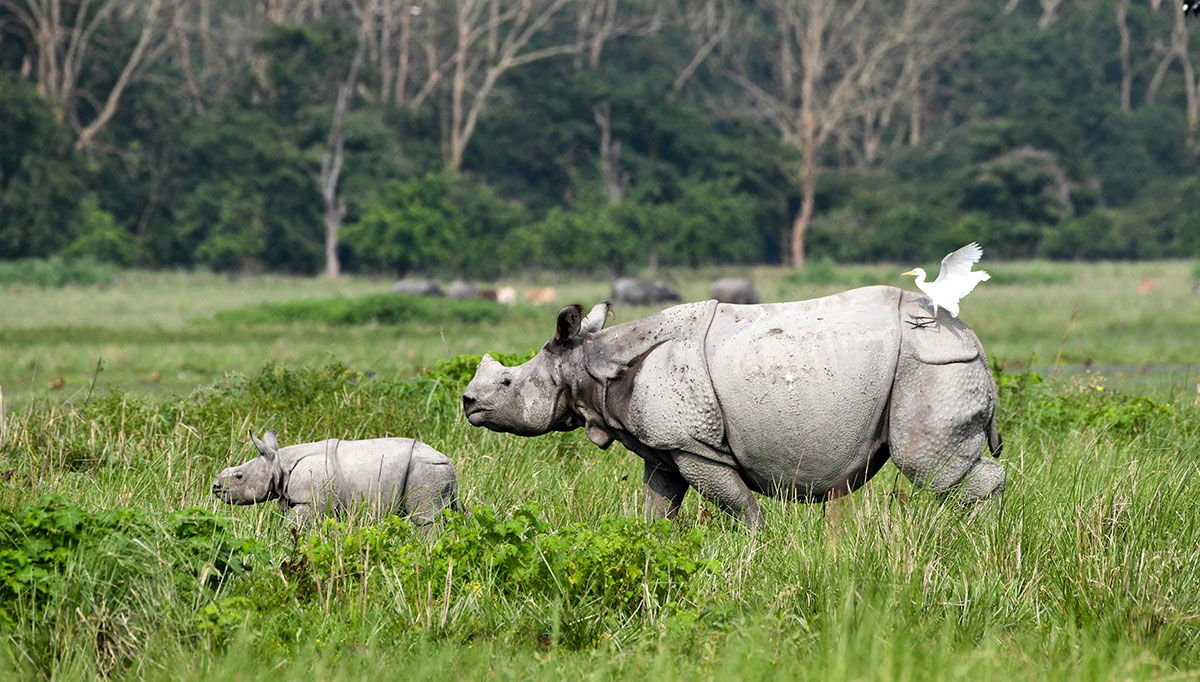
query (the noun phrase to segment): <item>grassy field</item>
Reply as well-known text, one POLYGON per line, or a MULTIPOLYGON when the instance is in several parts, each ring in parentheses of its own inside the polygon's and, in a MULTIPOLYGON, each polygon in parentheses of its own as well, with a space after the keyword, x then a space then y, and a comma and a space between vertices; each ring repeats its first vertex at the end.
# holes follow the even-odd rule
MULTIPOLYGON (((1027 263, 989 266, 996 278, 965 300, 962 316, 979 332, 992 358, 1004 366, 1000 414, 1010 486, 1002 506, 965 510, 914 490, 890 465, 856 495, 829 507, 763 502, 769 528, 752 537, 691 493, 678 523, 648 526, 640 521, 639 461, 618 446, 600 452, 578 432, 525 439, 471 429, 461 417, 454 366, 424 369, 456 354, 534 349, 551 334, 556 306, 507 310, 491 321, 345 324, 251 322, 256 305, 302 299, 359 298, 388 289, 388 283, 130 273, 106 288, 0 289, 0 381, 6 405, 0 435, 0 677, 220 680, 476 679, 1200 679, 1200 304, 1185 263, 1066 265, 1027 263), (249 457, 245 428, 278 428, 283 444, 326 437, 417 436, 453 457, 472 516, 423 534, 402 523, 348 519, 296 536, 275 506, 225 507, 208 492, 218 469, 249 457), (1032 365, 1048 377, 1044 384, 1022 372, 1032 365), (1080 372, 1086 361, 1105 367, 1101 374, 1080 372), (98 358, 104 366, 89 391, 98 358)), ((866 283, 900 283, 896 267, 816 268, 800 277, 777 268, 752 275, 767 300, 806 298, 866 283)), ((604 282, 547 280, 517 285, 556 285, 560 303, 604 298, 604 282)), ((703 298, 711 273, 667 273, 689 299, 703 298)), ((618 322, 649 311, 621 308, 618 322)))
MULTIPOLYGON (((551 332, 556 305, 517 312, 500 324, 438 324, 376 325, 268 324, 236 325, 217 320, 218 313, 260 304, 298 299, 350 298, 388 291, 390 281, 350 279, 336 281, 275 277, 250 277, 234 280, 214 275, 128 273, 110 287, 47 289, 20 286, 0 290, 0 386, 10 406, 26 404, 32 395, 60 400, 88 393, 98 362, 104 363, 96 385, 159 395, 180 393, 234 371, 251 372, 269 361, 298 365, 340 360, 357 368, 390 377, 412 377, 432 362, 459 354, 501 350, 519 352, 538 347, 551 332)), ((1122 372, 1135 375, 1147 364, 1157 383, 1167 380, 1152 366, 1200 364, 1200 298, 1192 294, 1191 265, 1184 263, 1068 265, 1037 263, 989 264, 996 281, 981 286, 963 305, 962 317, 980 334, 992 358, 1009 367, 1097 364, 1131 366, 1122 372), (1138 293, 1141 282, 1150 281, 1149 293, 1138 293)), ((796 300, 828 294, 853 286, 882 283, 912 287, 911 279, 898 278, 901 266, 818 267, 801 279, 780 268, 760 268, 751 273, 765 300, 796 300)), ((593 303, 608 296, 607 281, 560 280, 548 275, 539 280, 512 282, 520 289, 555 284, 559 305, 571 302, 593 303)), ((666 272, 665 276, 689 301, 707 298, 707 284, 721 272, 666 272)), ((617 308, 616 322, 643 316, 652 309, 617 308)))

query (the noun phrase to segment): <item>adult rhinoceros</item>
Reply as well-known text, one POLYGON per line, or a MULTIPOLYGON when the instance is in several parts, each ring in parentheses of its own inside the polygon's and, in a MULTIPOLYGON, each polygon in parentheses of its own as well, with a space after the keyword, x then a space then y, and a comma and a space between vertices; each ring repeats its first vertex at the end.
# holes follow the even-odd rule
POLYGON ((752 305, 720 304, 713 300, 674 306, 652 316, 603 329, 609 303, 600 303, 584 319, 580 305, 568 306, 559 313, 555 335, 532 360, 511 369, 485 355, 463 396, 465 414, 472 425, 527 436, 584 427, 588 438, 603 449, 616 440, 643 459, 647 517, 674 517, 689 486, 753 528, 763 525, 761 509, 752 492, 817 502, 847 494, 864 484, 890 457, 914 484, 937 492, 958 491, 968 503, 1000 494, 1006 485, 1005 469, 981 453, 985 443, 997 454, 1001 443, 995 426, 996 388, 978 337, 961 321, 944 315, 936 327, 910 328, 908 316, 928 314, 931 304, 925 296, 878 285, 806 301, 752 305))

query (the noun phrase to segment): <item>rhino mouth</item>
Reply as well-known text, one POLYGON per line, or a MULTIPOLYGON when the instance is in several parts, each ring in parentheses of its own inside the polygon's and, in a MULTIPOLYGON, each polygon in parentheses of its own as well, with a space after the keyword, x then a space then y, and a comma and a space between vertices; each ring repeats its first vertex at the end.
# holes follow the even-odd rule
POLYGON ((483 425, 486 417, 485 412, 487 411, 482 408, 483 407, 473 406, 465 411, 466 417, 469 424, 477 427, 483 425))
POLYGON ((232 493, 218 484, 214 484, 212 488, 212 493, 219 499, 227 504, 236 505, 244 505, 251 504, 253 503, 237 498, 233 497, 232 493))
POLYGON ((463 405, 464 413, 469 423, 473 426, 479 426, 483 425, 486 409, 474 398, 465 394, 463 397, 463 405))

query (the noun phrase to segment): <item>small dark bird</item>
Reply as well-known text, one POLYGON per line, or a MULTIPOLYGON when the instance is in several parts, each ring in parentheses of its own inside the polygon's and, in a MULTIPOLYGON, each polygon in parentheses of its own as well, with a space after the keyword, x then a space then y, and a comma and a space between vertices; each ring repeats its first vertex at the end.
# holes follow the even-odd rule
POLYGON ((1200 0, 1183 0, 1182 5, 1182 10, 1185 16, 1191 14, 1200 16, 1200 0))

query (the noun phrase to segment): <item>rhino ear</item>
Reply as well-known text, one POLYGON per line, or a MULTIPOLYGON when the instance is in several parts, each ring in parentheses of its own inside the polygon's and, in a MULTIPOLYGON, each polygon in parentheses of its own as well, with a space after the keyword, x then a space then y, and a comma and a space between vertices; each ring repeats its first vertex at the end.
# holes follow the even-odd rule
POLYGON ((608 317, 611 313, 611 302, 606 300, 595 305, 586 317, 582 321, 580 329, 580 334, 585 335, 593 333, 601 330, 608 317))
POLYGON ((249 433, 252 441, 262 456, 269 460, 274 459, 277 451, 277 447, 276 432, 272 429, 265 434, 264 440, 259 440, 250 429, 249 433))
POLYGON ((578 304, 573 304, 565 307, 558 314, 556 329, 554 340, 561 343, 566 341, 578 334, 580 329, 582 317, 582 307, 578 304))

